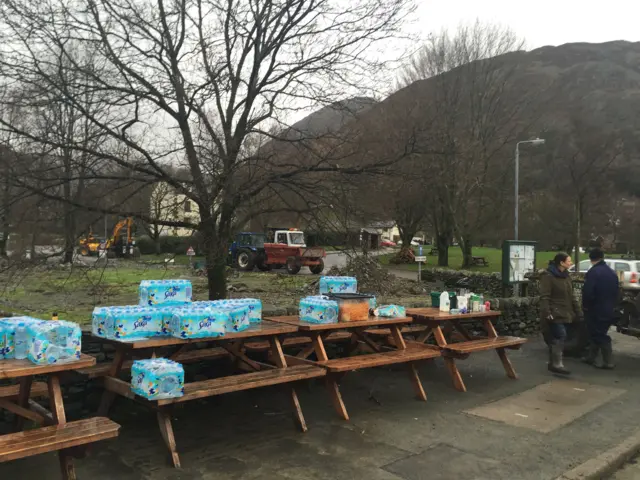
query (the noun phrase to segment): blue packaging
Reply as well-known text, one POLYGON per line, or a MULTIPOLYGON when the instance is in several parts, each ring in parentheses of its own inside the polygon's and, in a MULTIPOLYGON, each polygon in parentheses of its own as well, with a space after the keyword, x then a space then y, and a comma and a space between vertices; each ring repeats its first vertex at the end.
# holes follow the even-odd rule
POLYGON ((163 336, 163 308, 139 307, 120 307, 110 308, 107 313, 107 318, 104 326, 107 338, 126 341, 163 336))
POLYGON ((12 317, 1 320, 5 324, 6 332, 5 359, 27 359, 29 341, 27 326, 43 322, 43 320, 25 316, 19 317, 12 317))
POLYGON ((31 323, 27 325, 28 346, 27 357, 31 362, 38 364, 48 364, 59 363, 77 360, 81 355, 81 330, 78 324, 71 322, 57 320, 59 321, 43 321, 35 323, 31 323))
POLYGON ((406 317, 406 312, 405 307, 400 306, 396 305, 387 305, 378 307, 375 311, 375 315, 379 317, 383 317, 396 318, 406 317))
POLYGON ((229 315, 225 312, 211 308, 199 308, 190 306, 186 308, 178 308, 174 309, 170 324, 171 335, 180 338, 207 338, 216 337, 224 335, 229 315))
POLYGON ((7 358, 12 358, 8 355, 13 355, 13 342, 10 343, 9 336, 13 331, 8 324, 3 321, 5 319, 0 319, 0 360, 3 360, 7 358))
POLYGON ((227 333, 236 333, 248 329, 251 325, 249 317, 249 307, 245 305, 244 306, 235 304, 223 303, 228 301, 220 301, 220 303, 215 306, 216 311, 220 312, 225 315, 226 323, 225 329, 227 333))
POLYGON ((109 313, 124 309, 132 309, 139 308, 138 304, 128 306, 109 306, 95 307, 92 314, 92 334, 98 337, 107 338, 106 324, 109 313))
POLYGON ((192 305, 200 307, 212 307, 214 308, 221 307, 225 308, 231 306, 247 306, 249 309, 249 320, 251 324, 259 324, 262 320, 262 310, 263 308, 261 299, 247 298, 239 298, 235 299, 229 299, 210 301, 201 301, 193 302, 192 305))
POLYGON ((108 313, 110 308, 117 308, 115 307, 95 307, 92 313, 92 334, 97 337, 106 338, 106 331, 105 327, 108 313))
POLYGON ((336 293, 357 293, 357 280, 355 277, 339 276, 321 276, 319 284, 319 294, 336 293))
POLYGON ((139 290, 139 306, 179 305, 191 302, 192 298, 192 283, 188 280, 174 279, 172 280, 144 280, 140 283, 139 290))
POLYGON ((336 301, 314 297, 307 297, 300 300, 299 307, 299 314, 300 320, 311 323, 325 324, 328 323, 337 323, 339 309, 338 304, 336 301))
POLYGON ((135 394, 151 400, 156 400, 180 397, 184 395, 184 370, 181 364, 168 359, 160 358, 134 361, 131 370, 131 389, 135 394))

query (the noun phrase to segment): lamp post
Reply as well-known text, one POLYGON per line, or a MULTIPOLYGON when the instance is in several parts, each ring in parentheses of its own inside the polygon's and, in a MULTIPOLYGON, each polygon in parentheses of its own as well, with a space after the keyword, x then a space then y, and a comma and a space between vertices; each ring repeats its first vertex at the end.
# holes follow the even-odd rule
POLYGON ((537 146, 545 144, 545 139, 536 138, 531 140, 517 142, 515 152, 515 233, 514 240, 519 240, 519 148, 521 144, 530 144, 534 146, 537 146))

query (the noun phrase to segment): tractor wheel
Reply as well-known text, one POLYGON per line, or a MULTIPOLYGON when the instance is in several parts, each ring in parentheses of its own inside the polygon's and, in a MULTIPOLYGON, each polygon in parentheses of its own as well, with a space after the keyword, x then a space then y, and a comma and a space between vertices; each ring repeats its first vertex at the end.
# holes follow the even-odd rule
POLYGON ((309 268, 312 274, 321 274, 324 269, 324 261, 321 259, 319 259, 319 264, 317 265, 310 266, 309 268))
POLYGON ((86 247, 81 247, 80 251, 80 255, 83 256, 90 256, 90 252, 88 248, 86 247))
POLYGON ((273 265, 266 263, 266 257, 263 255, 261 255, 257 258, 256 265, 260 271, 267 272, 271 270, 273 265))
POLYGON ((245 271, 253 271, 255 264, 255 256, 252 252, 245 250, 238 252, 236 262, 238 269, 245 271))
POLYGON ((297 274, 300 270, 301 269, 301 265, 300 260, 294 257, 290 257, 287 261, 286 267, 289 274, 293 275, 297 274))

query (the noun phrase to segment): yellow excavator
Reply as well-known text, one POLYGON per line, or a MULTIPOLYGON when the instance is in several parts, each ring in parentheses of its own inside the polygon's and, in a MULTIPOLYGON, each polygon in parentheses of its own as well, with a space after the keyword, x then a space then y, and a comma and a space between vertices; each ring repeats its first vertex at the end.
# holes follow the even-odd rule
POLYGON ((139 255, 139 251, 135 246, 135 225, 132 217, 128 217, 118 222, 113 229, 112 236, 105 240, 95 236, 91 230, 88 235, 79 239, 79 251, 82 256, 97 256, 101 250, 106 250, 108 257, 134 257, 139 255))

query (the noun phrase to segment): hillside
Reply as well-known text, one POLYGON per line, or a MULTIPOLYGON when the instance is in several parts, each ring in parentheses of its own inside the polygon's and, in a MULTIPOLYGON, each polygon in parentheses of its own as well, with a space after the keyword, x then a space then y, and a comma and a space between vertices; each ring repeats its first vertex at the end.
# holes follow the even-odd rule
POLYGON ((375 99, 367 97, 352 97, 324 107, 312 113, 294 124, 285 131, 282 136, 287 140, 293 140, 317 138, 337 131, 353 120, 364 114, 378 102, 375 99))

